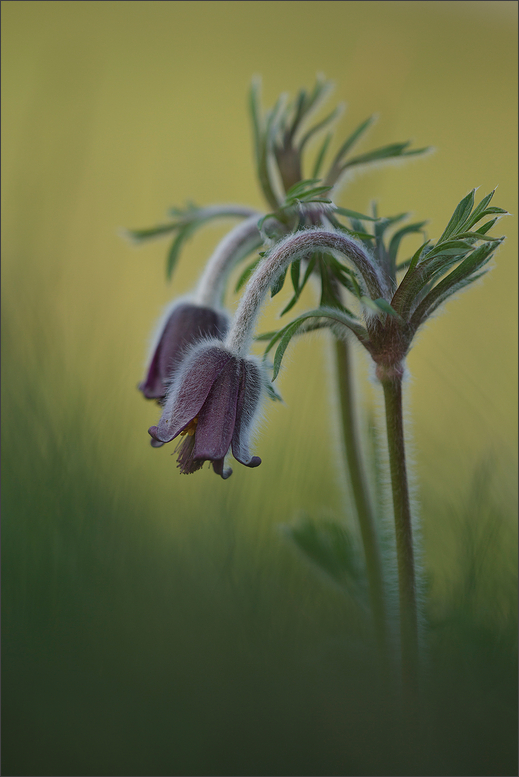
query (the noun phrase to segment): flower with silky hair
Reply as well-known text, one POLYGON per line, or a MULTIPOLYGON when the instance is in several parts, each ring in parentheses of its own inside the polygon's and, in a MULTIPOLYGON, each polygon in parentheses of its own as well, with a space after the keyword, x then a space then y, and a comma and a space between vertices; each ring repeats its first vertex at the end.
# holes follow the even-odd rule
POLYGON ((257 467, 261 462, 260 458, 251 454, 249 450, 249 441, 253 425, 258 413, 264 380, 261 366, 251 357, 236 356, 219 340, 201 342, 191 347, 179 366, 166 396, 162 416, 158 424, 148 430, 155 448, 182 436, 177 447, 179 468, 182 473, 189 474, 199 470, 207 460, 211 462, 215 472, 225 479, 232 473, 232 469, 224 469, 224 459, 231 449, 235 459, 249 467, 257 467))

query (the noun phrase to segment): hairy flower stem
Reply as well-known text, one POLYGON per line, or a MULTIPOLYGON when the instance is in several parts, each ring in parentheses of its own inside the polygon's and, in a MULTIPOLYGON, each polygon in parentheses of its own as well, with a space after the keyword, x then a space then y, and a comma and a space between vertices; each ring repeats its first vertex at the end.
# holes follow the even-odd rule
POLYGON ((360 446, 355 423, 353 387, 351 368, 351 347, 348 341, 343 339, 335 339, 335 353, 343 437, 347 468, 358 518, 364 550, 373 618, 377 640, 383 657, 386 656, 387 636, 386 604, 384 595, 381 557, 375 523, 362 463, 360 446))
POLYGON ((410 711, 416 707, 418 688, 419 654, 418 631, 418 615, 416 597, 416 583, 412 529, 412 521, 407 474, 403 423, 402 400, 402 377, 401 370, 388 371, 382 370, 378 374, 384 392, 389 458, 393 500, 399 585, 401 648, 402 664, 402 678, 404 694, 404 702, 410 711))
POLYGON ((237 355, 244 356, 248 353, 253 337, 254 327, 264 299, 270 287, 290 263, 319 249, 337 251, 347 257, 354 265, 361 275, 368 291, 374 299, 382 296, 385 288, 385 279, 363 248, 350 238, 340 233, 321 229, 302 231, 288 236, 274 247, 259 265, 249 280, 241 299, 226 340, 227 348, 237 355))
POLYGON ((263 241, 257 226, 258 221, 263 214, 257 212, 252 212, 245 221, 238 225, 224 236, 209 259, 198 284, 195 296, 195 300, 198 304, 216 308, 221 306, 228 276, 239 260, 262 245, 263 241))

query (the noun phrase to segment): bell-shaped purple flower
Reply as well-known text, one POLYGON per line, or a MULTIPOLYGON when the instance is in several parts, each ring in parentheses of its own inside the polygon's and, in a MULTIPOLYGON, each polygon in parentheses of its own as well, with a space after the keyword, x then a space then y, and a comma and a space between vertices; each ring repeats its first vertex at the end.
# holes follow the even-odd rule
POLYGON ((182 439, 177 447, 178 455, 178 466, 183 474, 188 474, 197 471, 207 461, 212 462, 214 471, 224 479, 230 476, 232 470, 224 468, 224 459, 230 450, 238 461, 248 467, 257 467, 261 462, 261 458, 250 455, 249 441, 253 424, 258 412, 262 390, 263 378, 260 366, 251 358, 243 358, 233 355, 220 341, 198 343, 189 350, 178 369, 168 392, 159 424, 148 429, 156 447, 169 442, 181 435, 182 439))
POLYGON ((228 318, 226 314, 205 306, 197 305, 190 302, 175 302, 166 313, 163 320, 159 325, 150 363, 145 380, 139 385, 139 389, 147 399, 156 399, 161 403, 165 397, 173 376, 184 356, 189 346, 198 341, 209 338, 223 338, 229 326, 228 318))

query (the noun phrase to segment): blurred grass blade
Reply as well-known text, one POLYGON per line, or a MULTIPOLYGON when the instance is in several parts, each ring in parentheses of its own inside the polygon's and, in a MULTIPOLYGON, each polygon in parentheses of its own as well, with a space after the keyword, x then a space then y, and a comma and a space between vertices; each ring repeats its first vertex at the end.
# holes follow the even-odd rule
POLYGON ((345 525, 332 520, 315 521, 304 515, 298 522, 292 525, 285 525, 281 528, 284 534, 293 544, 306 561, 310 563, 330 581, 344 589, 359 596, 359 603, 365 606, 366 587, 362 569, 359 561, 362 556, 358 545, 353 536, 345 525))

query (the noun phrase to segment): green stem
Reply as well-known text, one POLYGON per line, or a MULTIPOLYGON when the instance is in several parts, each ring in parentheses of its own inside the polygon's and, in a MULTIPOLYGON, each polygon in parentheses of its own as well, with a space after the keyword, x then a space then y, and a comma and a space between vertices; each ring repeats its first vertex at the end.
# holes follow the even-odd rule
POLYGON ((387 645, 386 604, 384 594, 381 558, 373 513, 363 469, 359 442, 355 424, 353 386, 351 367, 350 345, 348 341, 336 339, 335 346, 338 386, 341 411, 342 428, 348 473, 358 517, 364 549, 374 623, 379 644, 384 652, 387 645))
POLYGON ((411 704, 416 698, 418 683, 419 646, 418 641, 418 615, 416 597, 416 583, 411 512, 406 463, 402 405, 402 372, 396 369, 391 375, 387 373, 379 375, 384 393, 389 457, 394 513, 399 583, 400 617, 402 663, 402 678, 404 690, 404 700, 411 704))

